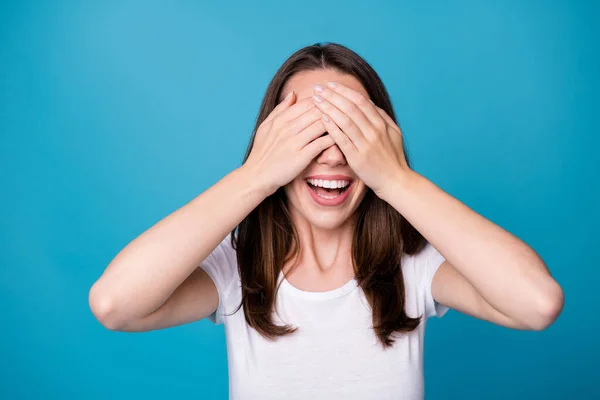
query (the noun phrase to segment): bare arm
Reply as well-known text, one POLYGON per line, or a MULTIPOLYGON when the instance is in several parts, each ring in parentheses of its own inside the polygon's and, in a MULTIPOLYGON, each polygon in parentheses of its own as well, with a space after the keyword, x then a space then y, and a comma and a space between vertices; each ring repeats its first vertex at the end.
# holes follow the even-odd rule
POLYGON ((129 332, 143 332, 167 328, 197 321, 206 317, 214 312, 218 305, 218 293, 212 280, 206 272, 201 268, 196 268, 175 290, 157 310, 144 317, 131 320, 117 327, 107 326, 115 330, 129 332))
POLYGON ((446 259, 435 273, 431 287, 433 298, 441 304, 458 309, 470 315, 503 325, 537 330, 544 329, 554 322, 562 310, 564 303, 564 292, 550 273, 545 263, 533 249, 521 240, 471 209, 410 168, 404 155, 402 131, 389 115, 362 94, 338 82, 329 82, 327 87, 314 87, 322 97, 314 102, 327 116, 325 127, 343 153, 349 165, 366 185, 379 197, 388 203, 408 220, 446 259))
POLYGON ((90 308, 98 320, 106 327, 113 330, 141 331, 161 328, 204 318, 216 310, 218 302, 218 294, 210 278, 198 266, 220 243, 234 227, 238 225, 269 193, 253 171, 240 167, 227 175, 214 185, 185 205, 160 221, 136 238, 117 254, 100 277, 91 288, 89 294, 90 308))
POLYGON ((418 173, 411 171, 389 185, 388 201, 412 223, 446 259, 433 277, 432 288, 433 297, 440 303, 475 317, 504 326, 521 329, 539 330, 544 329, 554 322, 562 310, 564 297, 562 289, 552 276, 543 260, 531 247, 510 233, 478 214, 418 173))
POLYGON ((329 135, 321 136, 326 131, 321 121, 321 114, 309 98, 298 102, 295 94, 291 91, 284 101, 280 102, 258 128, 250 154, 243 166, 233 171, 203 193, 153 226, 131 242, 113 259, 103 274, 89 291, 89 303, 93 313, 104 326, 114 330, 143 331, 167 327, 204 318, 216 310, 218 303, 218 295, 215 285, 205 272, 198 267, 239 223, 268 196, 295 178, 318 154, 335 143, 329 135))

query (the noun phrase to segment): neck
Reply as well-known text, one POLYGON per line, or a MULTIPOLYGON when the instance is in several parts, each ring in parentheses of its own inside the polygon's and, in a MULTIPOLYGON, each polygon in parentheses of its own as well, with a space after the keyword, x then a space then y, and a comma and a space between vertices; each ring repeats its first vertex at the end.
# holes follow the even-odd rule
POLYGON ((345 224, 335 229, 322 229, 309 224, 300 224, 295 226, 299 236, 298 254, 283 267, 283 271, 288 281, 301 290, 312 291, 324 291, 334 289, 343 285, 354 277, 354 272, 352 262, 352 244, 354 232, 354 225, 348 220, 345 224))

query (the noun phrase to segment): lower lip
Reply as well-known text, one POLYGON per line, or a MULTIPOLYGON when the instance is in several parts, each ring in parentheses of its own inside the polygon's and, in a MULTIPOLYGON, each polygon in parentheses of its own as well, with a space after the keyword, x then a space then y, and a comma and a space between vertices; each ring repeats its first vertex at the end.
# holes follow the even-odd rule
POLYGON ((320 196, 310 187, 308 183, 306 183, 307 189, 315 202, 321 205, 326 206, 336 206, 341 204, 345 201, 348 196, 351 189, 354 181, 352 181, 344 192, 337 196, 333 198, 329 199, 324 198, 320 196))

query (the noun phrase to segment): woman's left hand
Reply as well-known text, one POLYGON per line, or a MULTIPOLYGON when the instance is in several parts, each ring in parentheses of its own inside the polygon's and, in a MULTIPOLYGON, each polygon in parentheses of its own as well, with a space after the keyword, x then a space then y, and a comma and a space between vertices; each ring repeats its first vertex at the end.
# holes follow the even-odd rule
POLYGON ((348 87, 336 82, 328 82, 326 87, 314 85, 313 103, 324 113, 323 118, 325 127, 345 156, 350 167, 365 184, 373 190, 378 197, 383 197, 384 190, 394 181, 402 178, 411 171, 404 156, 402 134, 400 129, 386 112, 372 103, 367 97, 348 87))

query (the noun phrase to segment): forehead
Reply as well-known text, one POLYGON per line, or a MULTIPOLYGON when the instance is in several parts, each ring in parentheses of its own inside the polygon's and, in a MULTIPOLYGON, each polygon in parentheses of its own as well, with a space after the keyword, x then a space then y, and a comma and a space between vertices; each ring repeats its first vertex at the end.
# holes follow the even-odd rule
POLYGON ((299 72, 293 75, 286 83, 281 94, 281 100, 291 91, 295 91, 298 101, 311 96, 314 94, 313 87, 314 84, 319 84, 325 86, 327 81, 333 81, 338 82, 362 94, 368 98, 369 96, 366 90, 358 80, 354 76, 347 74, 341 74, 336 71, 328 69, 319 69, 321 70, 299 72))

